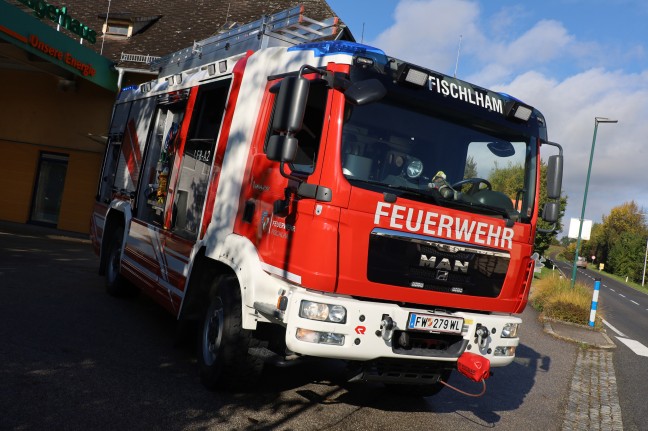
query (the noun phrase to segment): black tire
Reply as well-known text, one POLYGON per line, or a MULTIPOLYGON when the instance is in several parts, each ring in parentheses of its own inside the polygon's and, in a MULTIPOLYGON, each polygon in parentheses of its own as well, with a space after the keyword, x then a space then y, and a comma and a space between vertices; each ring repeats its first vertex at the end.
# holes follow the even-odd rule
POLYGON ((211 390, 219 389, 242 390, 250 388, 257 380, 262 371, 264 362, 262 357, 249 350, 261 347, 261 342, 254 337, 252 332, 242 328, 242 310, 240 288, 234 276, 222 276, 214 279, 210 286, 210 300, 199 329, 198 356, 201 380, 204 386, 211 390))
MULTIPOLYGON (((385 386, 389 392, 395 393, 402 397, 427 397, 435 395, 446 386, 439 382, 434 384, 424 385, 402 384, 386 384, 385 386)), ((452 370, 440 370, 440 379, 447 382, 451 374, 452 370)))
POLYGON ((111 232, 107 249, 106 261, 105 284, 106 291, 110 296, 119 297, 131 296, 137 291, 123 276, 120 272, 121 263, 122 245, 124 231, 122 227, 118 227, 111 232))

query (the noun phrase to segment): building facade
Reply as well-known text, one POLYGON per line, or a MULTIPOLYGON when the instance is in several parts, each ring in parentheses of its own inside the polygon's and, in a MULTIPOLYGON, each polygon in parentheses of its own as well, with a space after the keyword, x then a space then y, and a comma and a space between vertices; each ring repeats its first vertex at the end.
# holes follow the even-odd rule
MULTIPOLYGON (((0 149, 3 161, 0 178, 5 190, 0 195, 0 220, 22 223, 35 223, 81 233, 88 233, 91 209, 95 198, 113 103, 119 88, 153 79, 158 73, 150 67, 151 61, 220 32, 303 3, 309 18, 321 19, 335 15, 324 0, 278 1, 245 0, 234 2, 214 0, 108 0, 100 3, 83 0, 62 0, 55 3, 44 0, 0 0, 0 80, 5 83, 3 102, 0 106, 0 149)), ((353 38, 346 30, 348 40, 353 38)))

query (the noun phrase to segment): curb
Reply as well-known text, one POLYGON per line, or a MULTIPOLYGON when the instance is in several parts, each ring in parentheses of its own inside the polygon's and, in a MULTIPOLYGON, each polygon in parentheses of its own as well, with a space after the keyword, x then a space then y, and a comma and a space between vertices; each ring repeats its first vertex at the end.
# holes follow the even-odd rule
MULTIPOLYGON (((551 319, 545 318, 543 320, 544 327, 544 331, 549 334, 559 339, 586 345, 592 347, 603 349, 615 349, 617 346, 608 335, 604 332, 597 332, 602 336, 605 341, 604 343, 594 343, 582 340, 583 339, 576 339, 568 336, 562 335, 554 331, 551 325, 551 319)), ((579 328, 586 331, 594 331, 588 327, 582 325, 576 324, 569 322, 561 322, 559 323, 579 328)))

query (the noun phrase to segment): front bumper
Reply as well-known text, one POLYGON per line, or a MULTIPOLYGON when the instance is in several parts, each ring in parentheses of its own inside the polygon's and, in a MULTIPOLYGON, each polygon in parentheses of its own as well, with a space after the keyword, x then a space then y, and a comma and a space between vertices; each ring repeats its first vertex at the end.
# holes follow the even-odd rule
POLYGON ((369 361, 377 359, 400 359, 454 362, 465 350, 488 358, 492 367, 506 366, 513 361, 515 349, 519 343, 519 338, 502 338, 502 331, 507 324, 521 324, 522 319, 508 315, 467 312, 449 312, 432 307, 427 309, 406 307, 388 303, 374 302, 347 297, 324 294, 300 289, 287 293, 288 302, 282 319, 286 327, 286 344, 291 351, 303 355, 359 361, 369 361), (464 319, 461 333, 455 334, 431 331, 407 330, 407 324, 411 312, 464 319), (347 311, 346 320, 343 324, 306 319, 299 316, 300 305, 303 300, 343 306, 347 311), (328 337, 339 341, 339 345, 304 341, 303 332, 313 332, 332 335, 328 337))

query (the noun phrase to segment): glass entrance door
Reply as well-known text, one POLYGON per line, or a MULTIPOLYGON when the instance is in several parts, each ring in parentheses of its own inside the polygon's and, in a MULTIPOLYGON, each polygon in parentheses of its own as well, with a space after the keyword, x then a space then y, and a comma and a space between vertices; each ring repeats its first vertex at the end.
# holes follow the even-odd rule
POLYGON ((68 156, 63 154, 41 153, 39 163, 36 185, 33 197, 32 208, 30 217, 30 221, 33 222, 56 226, 58 222, 68 162, 68 156))

